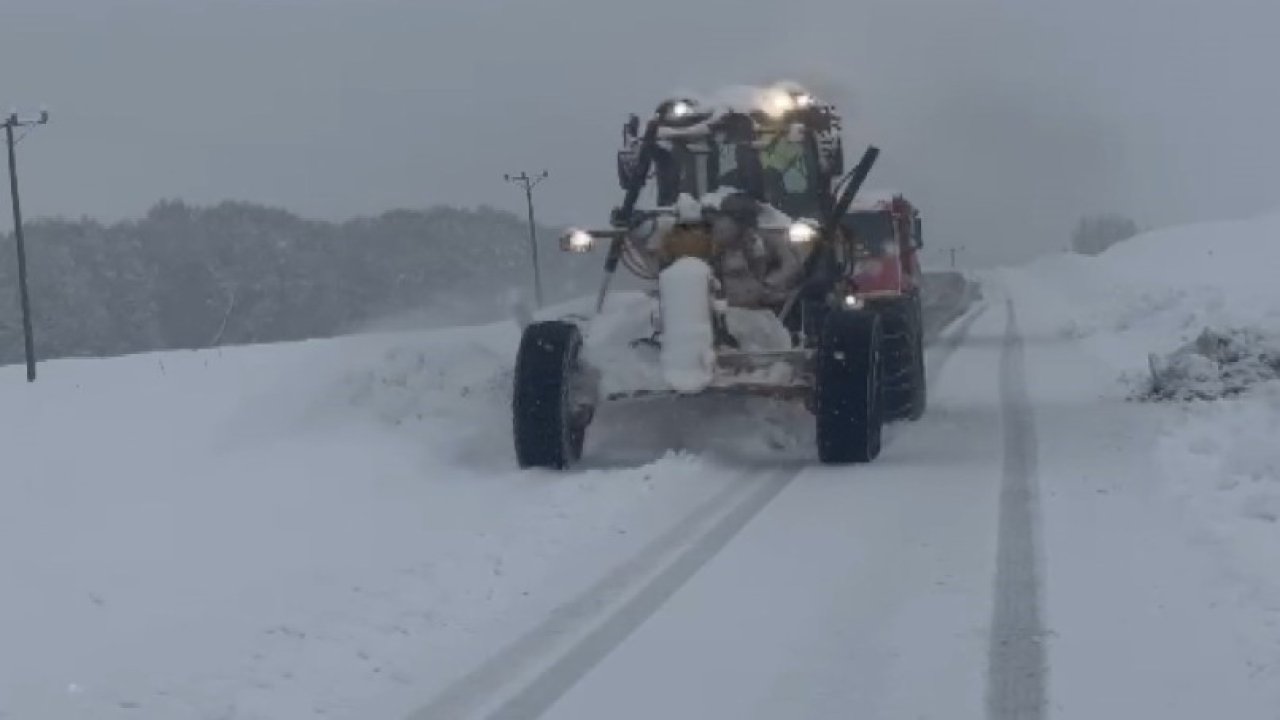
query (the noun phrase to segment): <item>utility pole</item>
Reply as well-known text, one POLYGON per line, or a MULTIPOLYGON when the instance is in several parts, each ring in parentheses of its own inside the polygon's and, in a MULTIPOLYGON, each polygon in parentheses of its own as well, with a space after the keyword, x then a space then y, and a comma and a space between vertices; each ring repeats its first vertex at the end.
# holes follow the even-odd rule
POLYGON ((48 110, 43 110, 36 118, 22 119, 16 112, 12 112, 4 121, 8 151, 8 163, 10 180, 15 239, 17 252, 19 289, 23 323, 25 355, 28 382, 34 382, 36 378, 36 369, 32 322, 26 270, 26 255, 19 195, 14 132, 16 128, 47 124, 49 117, 48 110))
POLYGON ((532 189, 549 176, 545 170, 536 176, 531 176, 526 172, 522 172, 518 175, 504 174, 504 181, 521 184, 525 191, 527 206, 531 254, 534 276, 536 305, 541 308, 543 304, 543 296, 538 254, 532 189))
POLYGON ((957 253, 965 250, 965 246, 952 246, 947 249, 949 253, 950 261, 950 268, 954 270, 957 266, 957 253))

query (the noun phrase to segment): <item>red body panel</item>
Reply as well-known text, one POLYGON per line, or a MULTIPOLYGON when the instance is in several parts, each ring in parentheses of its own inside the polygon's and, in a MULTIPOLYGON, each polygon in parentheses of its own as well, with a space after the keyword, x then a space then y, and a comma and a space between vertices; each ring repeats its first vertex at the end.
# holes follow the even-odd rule
POLYGON ((849 279, 852 292, 859 297, 878 297, 916 293, 920 285, 921 269, 918 254, 919 241, 915 236, 915 224, 916 210, 906 199, 899 195, 890 200, 877 202, 873 207, 861 209, 855 212, 864 213, 871 212, 887 214, 891 218, 894 237, 892 242, 886 244, 883 253, 855 260, 849 279))

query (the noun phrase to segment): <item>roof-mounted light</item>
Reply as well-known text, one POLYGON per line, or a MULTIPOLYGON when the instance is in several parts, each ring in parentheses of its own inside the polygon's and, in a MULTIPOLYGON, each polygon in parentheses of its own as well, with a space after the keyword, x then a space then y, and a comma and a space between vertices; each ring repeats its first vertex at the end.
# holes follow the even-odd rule
POLYGON ((665 122, 679 123, 691 121, 699 114, 699 109, 695 101, 685 98, 669 100, 660 109, 661 117, 665 122))
POLYGON ((763 91, 759 100, 760 109, 771 118, 778 119, 794 111, 806 109, 816 105, 816 98, 808 92, 792 86, 775 86, 763 91))
POLYGON ((796 102, 792 95, 784 89, 776 88, 766 91, 761 99, 762 110, 769 116, 773 118, 780 118, 796 108, 796 102))

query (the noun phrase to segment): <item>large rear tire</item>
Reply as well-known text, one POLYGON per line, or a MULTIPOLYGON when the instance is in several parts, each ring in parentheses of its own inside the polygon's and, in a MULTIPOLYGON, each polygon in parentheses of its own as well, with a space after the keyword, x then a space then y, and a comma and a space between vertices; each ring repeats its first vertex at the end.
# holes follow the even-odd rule
POLYGON ((518 464, 524 468, 537 467, 563 469, 580 459, 592 408, 583 405, 578 395, 583 372, 579 358, 582 341, 580 332, 574 324, 560 321, 545 321, 529 325, 523 333, 515 366, 512 409, 515 447, 518 464))
POLYGON ((883 302, 878 309, 884 320, 884 383, 886 418, 891 421, 902 420, 917 421, 925 412, 927 400, 926 374, 924 356, 923 321, 921 305, 917 295, 883 302))
POLYGON ((883 417, 883 399, 880 379, 882 336, 881 318, 875 313, 866 311, 832 310, 825 319, 816 360, 815 412, 819 461, 830 464, 865 463, 873 461, 880 454, 883 417))

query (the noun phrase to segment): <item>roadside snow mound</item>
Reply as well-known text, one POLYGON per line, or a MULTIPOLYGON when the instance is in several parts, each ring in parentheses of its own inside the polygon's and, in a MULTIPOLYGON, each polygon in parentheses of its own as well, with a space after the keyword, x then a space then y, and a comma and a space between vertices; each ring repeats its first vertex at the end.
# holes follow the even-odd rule
POLYGON ((1210 400, 1239 396, 1259 384, 1280 378, 1280 334, 1271 334, 1243 327, 1220 332, 1206 329, 1194 340, 1164 357, 1153 354, 1150 358, 1151 377, 1138 394, 1139 399, 1166 401, 1210 400))
POLYGON ((1280 212, 1242 221, 1201 224, 1149 232, 1119 244, 1092 258, 1068 253, 1041 259, 1007 274, 1010 284, 1063 310, 1055 335, 1078 341, 1117 369, 1116 377, 1149 377, 1148 357, 1151 352, 1165 353, 1194 341, 1205 328, 1247 328, 1264 336, 1280 332, 1280 283, 1276 283, 1276 268, 1280 266, 1280 212))
POLYGON ((1177 499, 1186 512, 1189 535, 1222 551, 1233 576, 1244 583, 1243 593, 1261 598, 1268 607, 1280 608, 1280 581, 1274 559, 1280 556, 1280 414, 1280 281, 1280 213, 1242 221, 1195 225, 1148 233, 1119 244, 1094 258, 1067 254, 1042 259, 1004 274, 1007 283, 1026 308, 1045 317, 1038 329, 1050 343, 1064 340, 1081 345, 1097 363, 1084 371, 1097 374, 1104 399, 1097 411, 1105 414, 1107 402, 1148 401, 1132 411, 1156 428, 1154 443, 1146 449, 1157 471, 1154 477, 1124 478, 1139 489, 1154 488, 1177 499))

